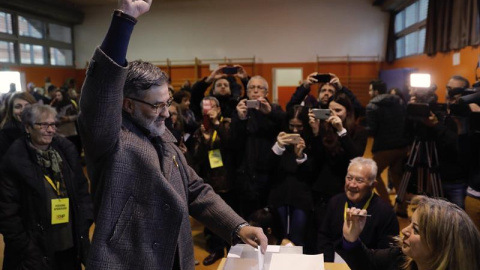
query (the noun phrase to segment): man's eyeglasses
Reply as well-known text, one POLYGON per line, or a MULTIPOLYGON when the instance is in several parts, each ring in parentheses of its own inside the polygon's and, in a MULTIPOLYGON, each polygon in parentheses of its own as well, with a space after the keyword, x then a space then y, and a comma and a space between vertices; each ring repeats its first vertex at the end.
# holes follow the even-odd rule
POLYGON ((266 90, 266 87, 265 86, 255 85, 249 85, 248 88, 248 90, 253 90, 257 88, 257 89, 262 90, 266 90))
POLYGON ((40 122, 38 123, 34 123, 35 125, 40 126, 40 128, 44 130, 48 130, 49 127, 53 128, 55 131, 57 127, 57 124, 55 123, 40 122))
POLYGON ((130 97, 126 97, 129 99, 151 106, 151 107, 155 114, 156 113, 163 111, 171 105, 173 101, 173 97, 170 97, 166 103, 161 102, 161 103, 154 104, 138 99, 130 97))

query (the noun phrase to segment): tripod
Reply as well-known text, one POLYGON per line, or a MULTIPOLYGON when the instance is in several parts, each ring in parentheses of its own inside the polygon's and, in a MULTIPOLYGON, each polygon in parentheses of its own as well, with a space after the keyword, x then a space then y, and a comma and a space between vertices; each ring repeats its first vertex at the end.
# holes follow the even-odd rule
POLYGON ((438 170, 439 163, 436 145, 435 141, 428 141, 419 137, 415 137, 406 166, 406 170, 403 175, 396 199, 396 204, 400 204, 403 203, 407 188, 413 172, 417 169, 418 195, 419 194, 424 194, 436 197, 443 197, 443 193, 442 189, 440 176, 438 170))

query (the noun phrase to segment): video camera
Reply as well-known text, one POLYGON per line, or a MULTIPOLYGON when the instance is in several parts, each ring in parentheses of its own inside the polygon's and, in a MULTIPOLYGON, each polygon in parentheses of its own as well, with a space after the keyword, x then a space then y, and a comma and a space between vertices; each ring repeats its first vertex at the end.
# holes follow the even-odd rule
POLYGON ((437 102, 437 97, 435 93, 437 86, 431 83, 431 79, 430 74, 416 73, 411 73, 410 76, 410 83, 411 95, 415 97, 415 103, 409 103, 407 106, 407 114, 408 118, 416 120, 421 120, 429 117, 431 111, 433 111, 436 106, 437 102))

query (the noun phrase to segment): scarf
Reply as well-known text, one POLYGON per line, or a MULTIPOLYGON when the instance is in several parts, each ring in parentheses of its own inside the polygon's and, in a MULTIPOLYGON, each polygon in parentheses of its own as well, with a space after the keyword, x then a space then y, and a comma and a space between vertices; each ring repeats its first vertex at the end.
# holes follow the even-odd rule
POLYGON ((37 164, 41 166, 43 171, 45 175, 49 175, 51 172, 52 180, 56 183, 60 183, 60 197, 66 197, 66 188, 62 173, 61 172, 62 159, 59 153, 54 149, 50 147, 46 150, 37 149, 31 145, 36 152, 37 164))

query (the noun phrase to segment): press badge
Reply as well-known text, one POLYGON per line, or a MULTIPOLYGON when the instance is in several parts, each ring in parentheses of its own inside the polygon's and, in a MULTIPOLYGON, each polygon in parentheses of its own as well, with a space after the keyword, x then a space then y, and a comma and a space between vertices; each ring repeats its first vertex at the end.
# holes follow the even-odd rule
POLYGON ((51 206, 52 212, 52 225, 66 223, 70 222, 69 221, 69 198, 61 198, 57 199, 52 199, 52 208, 51 206))
POLYGON ((220 167, 224 166, 223 165, 223 163, 221 153, 219 149, 214 149, 216 150, 210 150, 208 153, 208 154, 210 165, 212 169, 220 167))

